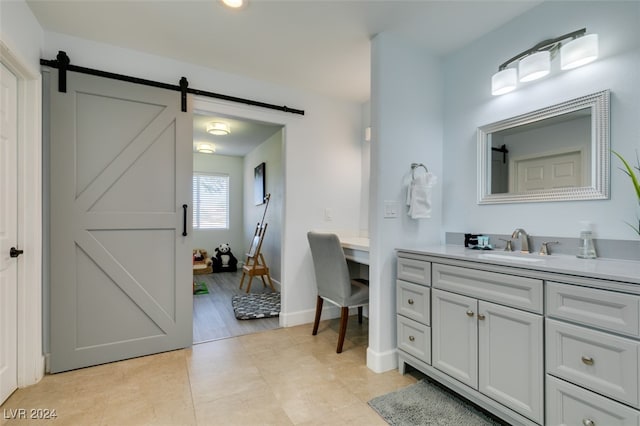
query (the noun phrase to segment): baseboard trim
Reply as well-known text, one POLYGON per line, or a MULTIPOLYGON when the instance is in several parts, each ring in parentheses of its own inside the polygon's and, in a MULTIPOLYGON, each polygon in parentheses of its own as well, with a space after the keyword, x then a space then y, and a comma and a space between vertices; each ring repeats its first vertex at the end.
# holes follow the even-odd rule
MULTIPOLYGON (((307 310, 299 311, 291 313, 280 313, 280 327, 289 327, 312 323, 315 319, 315 309, 311 309, 307 310)), ((327 306, 323 307, 321 316, 321 320, 340 318, 340 308, 334 305, 326 304, 327 306)))
POLYGON ((377 373, 381 373, 392 370, 397 369, 398 365, 397 349, 393 349, 389 351, 381 352, 377 352, 369 347, 367 349, 367 367, 371 370, 377 373))

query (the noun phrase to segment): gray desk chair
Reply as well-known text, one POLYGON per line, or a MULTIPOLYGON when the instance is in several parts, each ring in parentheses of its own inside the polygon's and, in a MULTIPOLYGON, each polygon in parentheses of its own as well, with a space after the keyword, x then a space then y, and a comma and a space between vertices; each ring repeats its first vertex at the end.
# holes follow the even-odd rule
POLYGON ((341 315, 337 353, 341 353, 346 332, 349 312, 349 307, 358 307, 358 321, 362 324, 362 309, 369 301, 369 289, 366 280, 351 280, 347 263, 342 247, 338 238, 335 234, 308 232, 307 236, 311 250, 313 260, 318 292, 314 325, 312 334, 316 336, 318 328, 324 299, 342 308, 341 315))

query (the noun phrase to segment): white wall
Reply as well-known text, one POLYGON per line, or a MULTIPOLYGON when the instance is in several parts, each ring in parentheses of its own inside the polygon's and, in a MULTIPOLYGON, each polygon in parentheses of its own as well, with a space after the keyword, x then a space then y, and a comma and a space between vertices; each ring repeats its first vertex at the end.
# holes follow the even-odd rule
POLYGON ((541 236, 577 237, 579 233, 579 220, 589 220, 595 224, 595 233, 598 238, 636 239, 625 222, 635 220, 637 203, 628 178, 618 169, 619 163, 611 159, 611 200, 514 204, 508 205, 476 205, 476 127, 584 95, 607 89, 611 89, 611 147, 633 160, 640 142, 640 2, 599 1, 595 2, 546 2, 445 59, 444 71, 445 108, 444 135, 444 230, 452 232, 473 232, 509 234, 517 227, 523 227, 531 234, 541 236), (510 94, 494 97, 490 93, 490 78, 502 62, 542 40, 559 36, 584 27, 591 33, 599 33, 600 58, 589 65, 562 73, 556 60, 552 65, 552 74, 546 78, 526 84, 510 94))
POLYGON ((433 195, 434 206, 431 219, 414 220, 409 218, 404 204, 411 162, 424 163, 439 179, 442 175, 442 110, 441 67, 440 61, 428 52, 395 35, 382 33, 372 39, 372 79, 371 116, 373 125, 371 147, 370 236, 371 240, 370 265, 370 329, 367 365, 375 371, 383 371, 397 367, 395 317, 395 248, 439 242, 442 217, 442 193, 438 184, 435 188, 433 195), (395 201, 400 206, 399 217, 394 219, 383 218, 385 200, 395 201))
POLYGON ((267 208, 264 223, 268 224, 261 251, 270 270, 273 281, 281 282, 282 240, 283 227, 282 216, 285 188, 283 162, 283 130, 280 130, 244 157, 244 177, 245 181, 244 198, 244 211, 245 221, 243 237, 243 253, 248 253, 256 228, 256 224, 261 222, 267 208), (271 195, 268 207, 264 204, 255 205, 253 184, 255 167, 264 162, 265 164, 265 193, 271 195))
POLYGON ((243 97, 305 110, 302 116, 214 100, 199 100, 194 103, 198 112, 212 111, 223 114, 285 125, 285 150, 283 158, 285 174, 285 189, 282 221, 285 225, 282 240, 282 255, 285 260, 282 272, 282 307, 281 324, 285 326, 311 322, 313 318, 316 290, 306 231, 324 227, 323 211, 324 207, 332 207, 334 215, 332 224, 339 229, 359 229, 360 194, 361 122, 361 105, 332 99, 317 95, 152 55, 55 33, 46 33, 43 58, 54 58, 59 50, 67 51, 72 64, 176 84, 181 76, 186 76, 192 88, 243 97))
POLYGON ((214 249, 224 243, 230 244, 232 252, 241 262, 244 251, 244 237, 243 204, 244 182, 243 169, 244 163, 242 157, 237 157, 194 153, 193 172, 205 172, 225 174, 229 176, 229 229, 194 229, 192 235, 193 247, 206 249, 210 257, 215 255, 214 249))
POLYGON ((40 69, 39 63, 41 48, 43 44, 43 30, 27 5, 25 1, 20 0, 14 1, 0 1, 0 40, 24 63, 34 69, 40 69))

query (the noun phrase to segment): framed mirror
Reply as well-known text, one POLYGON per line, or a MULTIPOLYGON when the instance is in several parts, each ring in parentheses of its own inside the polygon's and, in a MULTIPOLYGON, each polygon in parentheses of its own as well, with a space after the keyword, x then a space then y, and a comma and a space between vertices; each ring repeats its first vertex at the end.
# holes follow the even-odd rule
POLYGON ((478 204, 563 201, 609 199, 609 91, 605 90, 481 127, 477 129, 478 163, 478 204))

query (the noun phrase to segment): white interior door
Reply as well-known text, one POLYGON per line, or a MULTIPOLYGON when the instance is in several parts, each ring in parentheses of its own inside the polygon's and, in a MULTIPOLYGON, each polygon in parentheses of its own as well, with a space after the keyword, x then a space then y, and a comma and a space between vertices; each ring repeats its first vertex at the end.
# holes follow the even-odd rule
MULTIPOLYGON (((69 72, 67 76, 67 93, 58 92, 56 83, 51 86, 51 348, 50 366, 52 373, 190 346, 192 342, 191 211, 182 208, 191 204, 192 152, 192 114, 180 112, 180 93, 87 75, 69 72)), ((57 73, 54 69, 51 81, 57 83, 57 73)))
POLYGON ((0 63, 0 405, 17 387, 17 259, 10 256, 10 251, 17 243, 17 201, 17 77, 0 63))
POLYGON ((514 175, 515 187, 512 192, 523 192, 535 190, 547 190, 556 188, 577 187, 584 186, 582 169, 583 159, 582 151, 565 152, 556 154, 518 160, 514 160, 514 165, 515 171, 514 175))

